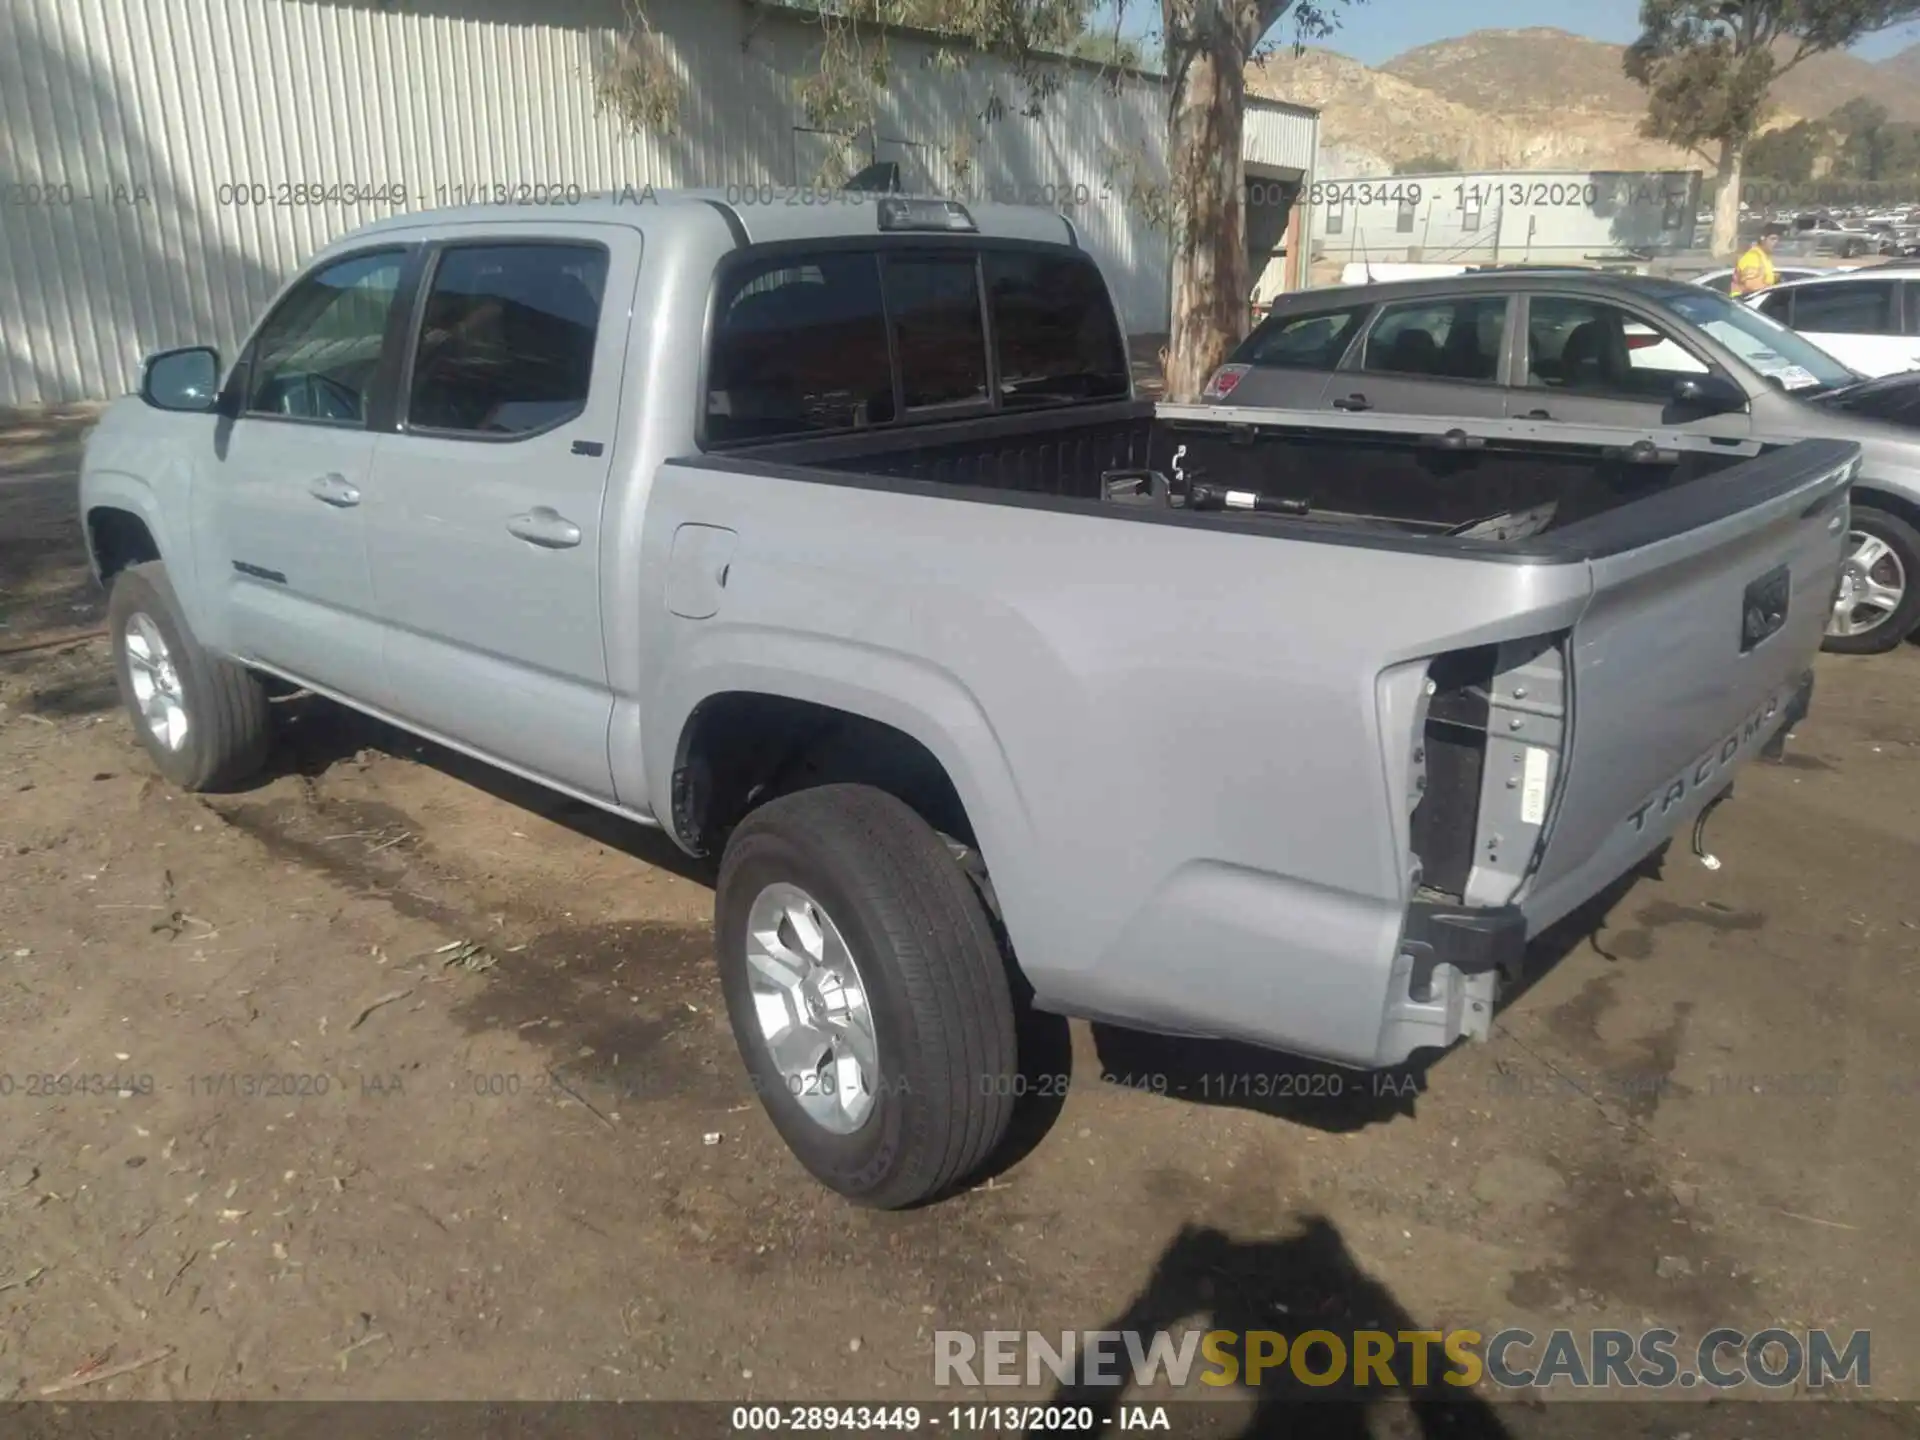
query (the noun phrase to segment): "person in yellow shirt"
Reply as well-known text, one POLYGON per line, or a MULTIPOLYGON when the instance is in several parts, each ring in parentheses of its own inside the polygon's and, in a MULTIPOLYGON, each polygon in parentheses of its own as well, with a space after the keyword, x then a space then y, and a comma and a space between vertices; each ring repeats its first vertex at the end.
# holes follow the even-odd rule
POLYGON ((1737 259, 1731 292, 1736 296, 1751 295, 1771 287, 1777 282, 1777 274, 1771 260, 1771 254, 1777 245, 1779 237, 1785 233, 1785 227, 1775 222, 1764 226, 1758 239, 1737 259))

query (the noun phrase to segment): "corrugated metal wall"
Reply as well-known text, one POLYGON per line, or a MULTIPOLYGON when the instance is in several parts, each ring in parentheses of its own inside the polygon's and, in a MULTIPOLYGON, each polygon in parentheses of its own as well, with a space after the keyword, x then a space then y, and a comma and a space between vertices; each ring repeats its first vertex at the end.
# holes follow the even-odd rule
MULTIPOLYGON (((231 348, 280 282, 320 243, 393 210, 386 202, 347 203, 339 187, 396 188, 409 209, 449 203, 461 187, 515 184, 578 187, 584 193, 631 185, 810 184, 829 149, 900 160, 917 183, 995 198, 1059 197, 1109 274, 1131 329, 1165 328, 1166 243, 1125 200, 1129 186, 1164 180, 1163 94, 1152 82, 1075 72, 1036 121, 1020 116, 1020 83, 984 62, 943 66, 925 41, 898 35, 889 40, 893 80, 857 137, 808 135, 793 84, 818 70, 816 26, 735 0, 648 0, 647 9, 686 85, 676 134, 636 137, 595 111, 592 68, 624 16, 622 0, 0 0, 0 407, 116 395, 135 383, 140 355, 167 346, 205 340, 231 348), (1008 113, 985 121, 997 93, 1008 113)), ((1311 161, 1310 119, 1280 111, 1257 128, 1265 148, 1311 161)))

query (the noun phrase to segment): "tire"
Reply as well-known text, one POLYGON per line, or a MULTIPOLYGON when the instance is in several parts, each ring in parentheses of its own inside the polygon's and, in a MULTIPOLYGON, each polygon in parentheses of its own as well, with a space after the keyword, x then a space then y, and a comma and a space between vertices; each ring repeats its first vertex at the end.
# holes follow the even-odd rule
MULTIPOLYGON (((1841 620, 1839 603, 1821 648, 1833 653, 1874 654, 1892 650, 1920 624, 1920 531, 1899 516, 1866 505, 1853 506, 1848 559, 1849 572, 1842 584, 1857 583, 1856 571, 1862 544, 1876 542, 1885 548, 1870 567, 1872 578, 1884 584, 1897 577, 1903 590, 1898 602, 1881 622, 1850 634, 1838 632, 1841 620)), ((1858 622, 1869 618, 1867 607, 1857 607, 1850 612, 1858 622)))
POLYGON ((271 723, 265 687, 250 671, 206 651, 193 637, 162 562, 148 562, 128 567, 114 576, 107 610, 119 693, 156 768, 171 783, 192 793, 229 789, 254 775, 264 765, 270 745, 271 723), (176 711, 185 723, 173 723, 176 711))
MULTIPOLYGON (((857 1202, 887 1210, 914 1205, 947 1192, 981 1166, 1004 1139, 1018 1086, 1015 1016, 1003 957, 976 889, 936 832, 903 802, 871 786, 832 784, 784 795, 751 812, 728 840, 716 887, 715 934, 722 984, 736 1041, 761 1104, 795 1156, 822 1184, 857 1202), (815 1086, 821 1072, 783 1069, 756 1005, 755 975, 767 976, 771 959, 749 960, 749 917, 808 906, 844 944, 870 1026, 872 1064, 852 1071, 859 1083, 815 1086)), ((793 1017, 808 986, 775 994, 762 977, 760 998, 772 1014, 793 1017)), ((847 998, 834 988, 840 953, 830 946, 816 947, 830 963, 811 972, 827 976, 822 1014, 847 998)), ((855 1006, 837 1028, 822 1020, 816 1033, 856 1037, 855 1006)), ((785 921, 769 932, 797 942, 801 933, 785 921)), ((804 1054, 808 1026, 788 1032, 804 1054)), ((857 1044, 830 1053, 857 1058, 857 1044)), ((848 1074, 844 1062, 824 1075, 848 1074)))

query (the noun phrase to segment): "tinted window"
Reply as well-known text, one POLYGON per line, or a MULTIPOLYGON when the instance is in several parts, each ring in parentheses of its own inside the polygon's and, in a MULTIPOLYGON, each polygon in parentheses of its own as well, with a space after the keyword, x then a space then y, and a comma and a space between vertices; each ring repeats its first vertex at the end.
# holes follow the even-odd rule
POLYGON ((543 430, 579 415, 586 406, 607 264, 606 252, 595 246, 557 244, 461 246, 444 251, 436 265, 413 366, 408 421, 413 428, 508 436, 543 430))
POLYGON ((894 408, 892 377, 876 256, 871 254, 845 253, 766 260, 731 273, 719 294, 708 380, 707 439, 712 444, 814 431, 859 428, 892 420, 894 408))
POLYGON ((982 258, 997 353, 1002 404, 1010 406, 1080 399, 1123 398, 1128 394, 1130 372, 1126 347, 1098 268, 1085 258, 988 250, 982 258))
POLYGON ((1370 307, 1363 305, 1343 310, 1300 315, 1278 315, 1270 317, 1253 332, 1232 357, 1235 362, 1261 366, 1329 370, 1336 368, 1358 325, 1370 307))
POLYGON ((1793 292, 1783 290, 1770 294, 1756 307, 1763 313, 1783 324, 1789 324, 1793 300, 1793 292))
POLYGON ((902 404, 909 410, 938 406, 983 404, 989 399, 985 341, 975 260, 972 254, 946 257, 892 257, 884 265, 885 297, 902 384, 902 404))
POLYGON ((1671 332, 1615 305, 1568 297, 1536 296, 1529 303, 1527 384, 1570 391, 1664 401, 1670 398, 1677 379, 1708 373, 1709 367, 1684 348, 1671 332))
POLYGON ((1851 281, 1803 286, 1795 292, 1793 327, 1804 332, 1883 335, 1898 333, 1895 285, 1888 281, 1851 281))
POLYGON ((358 424, 364 423, 370 388, 380 359, 383 336, 404 258, 400 252, 391 251, 333 262, 300 281, 268 318, 254 344, 245 405, 249 412, 358 424))
POLYGON ((1507 300, 1499 295, 1440 301, 1426 300, 1386 306, 1369 332, 1362 358, 1363 370, 1461 380, 1489 381, 1497 378, 1507 300))

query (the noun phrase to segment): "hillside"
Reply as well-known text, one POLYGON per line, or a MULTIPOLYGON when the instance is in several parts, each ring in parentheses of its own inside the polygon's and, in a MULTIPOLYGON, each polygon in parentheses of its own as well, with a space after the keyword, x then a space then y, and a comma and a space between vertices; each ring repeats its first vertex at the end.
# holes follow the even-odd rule
MULTIPOLYGON (((1323 111, 1323 141, 1344 173, 1378 173, 1426 153, 1453 158, 1466 168, 1700 168, 1700 159, 1638 135, 1645 94, 1621 71, 1623 48, 1537 26, 1518 30, 1486 30, 1410 50, 1375 69, 1331 50, 1310 49, 1296 56, 1286 46, 1248 68, 1250 91, 1316 106, 1323 111)), ((1790 72, 1775 88, 1776 123, 1822 116, 1862 95, 1884 106, 1895 119, 1920 120, 1920 44, 1878 65, 1844 53, 1815 57, 1790 72)))
POLYGON ((1897 82, 1920 91, 1920 43, 1909 47, 1890 59, 1881 63, 1879 68, 1895 78, 1897 82))
POLYGON ((1315 106, 1323 113, 1322 138, 1330 157, 1329 174, 1386 173, 1397 164, 1428 153, 1451 158, 1468 169, 1693 168, 1697 163, 1675 148, 1638 137, 1633 116, 1609 109, 1561 103, 1535 110, 1513 104, 1495 111, 1431 90, 1331 51, 1310 49, 1296 56, 1286 47, 1248 67, 1249 92, 1315 106))
MULTIPOLYGON (((1410 50, 1385 63, 1381 70, 1453 101, 1498 114, 1502 109, 1549 110, 1568 103, 1580 108, 1637 115, 1643 106, 1643 91, 1622 73, 1623 47, 1590 40, 1548 27, 1513 30, 1488 30, 1410 50)), ((1821 55, 1802 62, 1777 83, 1773 98, 1783 118, 1819 118, 1859 95, 1884 105, 1895 119, 1920 120, 1920 57, 1915 46, 1894 60, 1879 65, 1846 53, 1821 55)))

